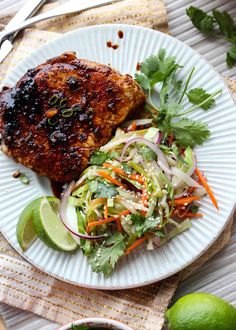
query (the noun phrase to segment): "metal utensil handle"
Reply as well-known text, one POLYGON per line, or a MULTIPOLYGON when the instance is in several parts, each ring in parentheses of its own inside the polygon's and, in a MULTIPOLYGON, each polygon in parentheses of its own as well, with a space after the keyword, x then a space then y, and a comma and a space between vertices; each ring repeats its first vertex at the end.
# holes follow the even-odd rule
POLYGON ((21 8, 16 14, 10 21, 6 26, 4 29, 4 31, 9 30, 9 28, 12 28, 21 23, 38 11, 38 9, 47 1, 45 0, 28 0, 21 8))
POLYGON ((45 13, 38 15, 27 20, 19 24, 18 25, 0 33, 0 41, 7 37, 8 36, 29 26, 36 23, 44 20, 62 15, 78 12, 89 9, 94 8, 122 0, 85 0, 75 1, 73 0, 69 2, 62 5, 55 9, 45 13))

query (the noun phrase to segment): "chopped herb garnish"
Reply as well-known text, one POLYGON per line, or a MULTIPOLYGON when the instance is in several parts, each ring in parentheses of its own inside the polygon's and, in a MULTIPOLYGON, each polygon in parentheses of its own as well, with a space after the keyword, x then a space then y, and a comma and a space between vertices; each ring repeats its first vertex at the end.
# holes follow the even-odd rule
POLYGON ((137 213, 138 214, 132 214, 131 213, 130 218, 135 228, 135 232, 137 235, 137 237, 141 237, 147 232, 152 232, 157 229, 157 227, 160 223, 160 217, 156 217, 156 218, 152 216, 150 217, 146 217, 142 215, 137 213))
POLYGON ((77 111, 79 112, 83 110, 82 109, 81 105, 77 104, 73 105, 71 108, 74 112, 78 112, 77 111))
POLYGON ((105 240, 103 245, 98 244, 89 258, 89 261, 93 271, 96 272, 103 272, 104 276, 108 277, 112 271, 114 269, 117 262, 124 253, 125 247, 125 243, 124 239, 125 237, 120 233, 116 232, 105 240))
POLYGON ((141 65, 141 72, 135 75, 136 80, 147 94, 148 109, 151 114, 153 121, 163 133, 164 140, 167 136, 174 135, 175 139, 181 146, 186 147, 188 146, 193 147, 204 142, 210 135, 207 125, 203 123, 185 118, 183 116, 192 112, 198 108, 209 110, 215 103, 214 97, 220 94, 222 90, 219 90, 211 94, 207 92, 202 88, 195 88, 188 91, 189 84, 194 71, 194 67, 191 71, 185 83, 180 83, 177 78, 177 71, 183 67, 177 63, 175 57, 166 57, 166 51, 162 48, 158 55, 151 56, 144 61, 141 65), (159 104, 155 104, 151 94, 155 92, 154 88, 157 84, 160 86, 159 99, 159 104), (184 97, 188 97, 189 101, 194 105, 186 110, 181 103, 184 97), (179 87, 183 85, 183 90, 179 87), (178 117, 182 117, 179 121, 178 117))
POLYGON ((71 330, 88 330, 92 328, 87 327, 89 326, 83 325, 76 325, 72 324, 71 326, 71 330))
POLYGON ((98 150, 97 150, 93 152, 90 158, 90 164, 93 165, 98 165, 96 166, 102 165, 108 158, 109 160, 109 155, 106 153, 102 151, 98 150))
POLYGON ((195 205, 197 204, 192 204, 194 205, 191 205, 190 210, 192 213, 196 214, 198 212, 199 206, 195 205))
POLYGON ((58 118, 54 116, 52 117, 47 119, 47 120, 49 124, 49 125, 54 126, 57 124, 58 120, 58 118))
POLYGON ((29 178, 25 175, 27 174, 21 173, 19 177, 20 180, 23 184, 28 185, 30 182, 29 178))
POLYGON ((56 105, 59 99, 60 98, 56 95, 54 95, 50 98, 49 103, 49 104, 53 106, 56 105))
POLYGON ((66 118, 71 117, 73 114, 73 109, 71 108, 67 109, 62 110, 62 116, 66 118))
POLYGON ((114 186, 114 185, 111 184, 105 181, 95 180, 93 181, 89 181, 89 187, 91 192, 94 193, 94 198, 111 198, 117 195, 118 193, 118 192, 114 186))
POLYGON ((67 106, 68 102, 66 98, 62 99, 61 98, 59 105, 61 109, 65 109, 67 106))

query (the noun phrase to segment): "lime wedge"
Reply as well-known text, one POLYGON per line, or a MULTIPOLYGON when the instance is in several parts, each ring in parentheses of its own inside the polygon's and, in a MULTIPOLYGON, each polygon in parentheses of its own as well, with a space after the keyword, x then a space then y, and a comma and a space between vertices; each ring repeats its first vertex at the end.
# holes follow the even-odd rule
POLYGON ((33 214, 33 225, 36 233, 39 238, 48 246, 54 249, 61 251, 72 251, 77 248, 77 244, 73 238, 63 225, 58 215, 59 205, 59 199, 54 199, 58 201, 52 205, 45 196, 39 199, 34 207, 33 214))
POLYGON ((27 251, 25 250, 34 242, 37 237, 37 234, 36 234, 34 229, 32 219, 33 221, 33 210, 39 199, 39 198, 35 200, 34 200, 27 205, 22 212, 20 216, 17 224, 16 233, 18 242, 23 251, 27 251))
MULTIPOLYGON (((23 251, 26 251, 29 247, 35 240, 37 237, 33 224, 33 211, 36 206, 41 198, 41 197, 34 200, 27 205, 22 212, 20 216, 17 224, 16 233, 18 242, 23 251)), ((59 201, 57 198, 48 196, 47 195, 47 199, 49 202, 54 211, 57 212, 59 205, 59 201)))

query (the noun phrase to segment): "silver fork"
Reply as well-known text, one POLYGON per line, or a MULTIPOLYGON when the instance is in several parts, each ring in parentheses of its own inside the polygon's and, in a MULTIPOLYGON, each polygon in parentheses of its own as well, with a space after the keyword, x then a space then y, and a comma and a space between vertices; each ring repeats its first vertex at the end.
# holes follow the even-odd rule
POLYGON ((85 10, 102 6, 119 1, 123 1, 121 0, 78 0, 71 0, 52 10, 42 14, 30 18, 23 22, 0 33, 0 42, 8 36, 31 25, 44 20, 62 15, 68 14, 76 12, 80 12, 85 10))

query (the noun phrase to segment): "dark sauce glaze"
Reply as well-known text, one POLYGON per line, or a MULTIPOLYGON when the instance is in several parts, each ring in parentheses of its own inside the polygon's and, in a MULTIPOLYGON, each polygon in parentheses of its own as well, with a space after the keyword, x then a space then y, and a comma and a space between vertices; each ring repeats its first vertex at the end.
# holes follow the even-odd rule
POLYGON ((120 45, 116 44, 113 45, 111 41, 109 41, 106 43, 108 48, 113 48, 115 50, 119 48, 119 46, 120 45))
POLYGON ((138 62, 136 66, 136 70, 139 71, 140 71, 141 68, 141 64, 138 62))
POLYGON ((118 33, 118 37, 121 39, 123 39, 124 35, 123 31, 119 30, 118 33))
MULTIPOLYGON (((39 174, 59 182, 68 182, 77 178, 87 165, 91 152, 101 144, 105 144, 112 134, 112 129, 120 120, 120 116, 127 115, 129 107, 125 105, 133 106, 124 94, 122 80, 125 84, 128 91, 132 85, 132 81, 128 75, 123 78, 109 67, 95 64, 89 61, 77 59, 71 52, 49 60, 35 68, 28 71, 13 88, 5 87, 0 93, 0 138, 3 151, 16 160, 39 174), (76 111, 71 111, 69 116, 64 116, 62 108, 50 101, 56 95, 56 99, 67 101, 66 107, 70 110, 76 107, 76 111), (52 118, 45 115, 53 109, 58 111, 52 118), (56 117, 56 120, 48 120, 56 117)), ((137 106, 143 102, 144 98, 134 84, 138 96, 133 101, 137 106)))
POLYGON ((61 195, 63 191, 63 189, 64 183, 51 180, 50 179, 50 183, 52 191, 54 196, 60 199, 61 195))

